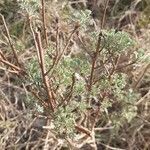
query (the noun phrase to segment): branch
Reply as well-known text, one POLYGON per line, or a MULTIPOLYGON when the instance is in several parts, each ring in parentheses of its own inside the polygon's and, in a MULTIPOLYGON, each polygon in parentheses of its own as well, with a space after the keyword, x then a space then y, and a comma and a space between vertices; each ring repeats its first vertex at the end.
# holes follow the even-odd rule
POLYGON ((94 52, 94 57, 93 58, 91 72, 90 76, 89 89, 88 89, 90 92, 93 84, 93 81, 94 71, 96 67, 95 68, 97 58, 100 51, 101 53, 102 49, 100 50, 101 37, 101 33, 100 32, 97 45, 96 50, 95 54, 94 52))
POLYGON ((49 79, 47 75, 45 75, 46 71, 45 62, 44 55, 44 51, 42 47, 41 41, 41 37, 40 32, 35 32, 36 39, 37 45, 37 49, 38 47, 37 52, 39 54, 40 62, 39 61, 40 65, 40 66, 42 74, 43 81, 46 88, 47 93, 49 100, 50 107, 53 112, 54 112, 53 100, 52 93, 50 89, 51 88, 49 83, 49 79))

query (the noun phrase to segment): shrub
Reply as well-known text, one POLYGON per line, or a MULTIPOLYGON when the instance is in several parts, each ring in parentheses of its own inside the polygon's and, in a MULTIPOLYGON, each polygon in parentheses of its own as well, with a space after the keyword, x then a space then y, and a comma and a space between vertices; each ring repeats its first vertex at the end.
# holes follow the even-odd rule
MULTIPOLYGON (((74 10, 68 11, 68 16, 63 17, 67 20, 67 28, 70 34, 66 34, 59 26, 59 24, 63 18, 56 18, 51 22, 55 22, 55 27, 53 27, 54 40, 47 43, 47 34, 46 30, 47 26, 43 19, 45 12, 44 6, 42 6, 42 15, 39 14, 39 10, 41 6, 38 1, 31 0, 33 1, 19 0, 22 11, 26 13, 27 19, 31 33, 28 37, 33 38, 36 50, 36 55, 34 52, 32 55, 24 64, 20 64, 16 61, 13 67, 8 63, 4 63, 14 69, 23 83, 27 85, 28 95, 27 103, 33 108, 34 106, 41 113, 45 114, 50 117, 51 121, 54 125, 53 131, 58 138, 62 138, 75 140, 78 136, 78 135, 83 133, 92 138, 93 142, 95 141, 95 129, 108 124, 112 127, 112 133, 116 136, 125 123, 129 123, 137 116, 137 106, 135 105, 139 96, 133 88, 129 81, 131 77, 127 75, 131 72, 125 72, 126 67, 130 66, 132 68, 133 64, 140 60, 141 56, 133 49, 135 42, 126 32, 111 30, 88 30, 92 19, 90 15, 91 11, 85 10, 80 11, 74 10), (76 44, 78 44, 78 53, 74 54, 71 48, 76 44), (122 62, 122 58, 124 58, 128 57, 127 62, 122 62), (35 12, 37 18, 32 18, 35 12), (37 28, 39 22, 41 29, 37 28)), ((71 9, 66 6, 68 10, 71 9)))

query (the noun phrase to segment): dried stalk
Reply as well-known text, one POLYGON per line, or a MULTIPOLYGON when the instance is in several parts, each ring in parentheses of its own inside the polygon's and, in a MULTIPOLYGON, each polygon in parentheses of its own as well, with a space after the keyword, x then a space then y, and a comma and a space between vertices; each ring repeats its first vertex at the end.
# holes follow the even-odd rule
POLYGON ((101 24, 101 29, 103 29, 105 23, 106 17, 107 5, 108 7, 109 0, 106 0, 104 12, 101 24))
POLYGON ((137 106, 141 104, 143 102, 149 99, 150 95, 150 89, 147 94, 144 95, 141 99, 137 101, 135 105, 137 106))
POLYGON ((57 59, 58 54, 59 44, 59 29, 58 18, 56 18, 57 27, 56 28, 56 52, 55 56, 57 59))
POLYGON ((8 69, 1 67, 0 68, 0 69, 6 71, 6 70, 10 73, 18 75, 20 73, 17 71, 8 69))
POLYGON ((139 77, 136 83, 133 85, 133 89, 138 87, 139 84, 144 76, 146 72, 150 67, 150 63, 148 64, 147 65, 139 77))
POLYGON ((6 33, 6 35, 7 37, 11 48, 15 59, 18 65, 19 67, 20 65, 19 60, 17 54, 17 53, 11 40, 11 39, 8 28, 5 21, 4 17, 1 13, 0 15, 1 17, 3 22, 6 33))
POLYGON ((139 60, 137 59, 131 62, 131 63, 120 65, 118 64, 117 68, 115 69, 118 71, 120 69, 128 67, 134 64, 139 60))
MULTIPOLYGON (((31 18, 29 15, 27 16, 30 29, 31 30, 34 41, 35 45, 35 48, 38 49, 38 45, 37 44, 36 39, 32 25, 31 18)), ((40 61, 39 52, 37 51, 38 62, 40 63, 40 61)))
POLYGON ((7 60, 5 56, 1 50, 0 48, 0 56, 5 60, 7 60))
POLYGON ((43 27, 44 33, 44 37, 46 44, 46 48, 48 46, 48 42, 47 31, 46 25, 45 12, 45 0, 41 0, 42 4, 42 17, 43 27))

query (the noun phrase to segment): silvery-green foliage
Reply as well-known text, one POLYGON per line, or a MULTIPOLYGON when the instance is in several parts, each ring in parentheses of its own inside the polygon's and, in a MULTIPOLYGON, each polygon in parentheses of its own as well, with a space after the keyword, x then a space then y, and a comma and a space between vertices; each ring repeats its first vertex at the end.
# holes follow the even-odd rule
POLYGON ((73 21, 75 23, 80 23, 78 24, 82 27, 80 28, 83 28, 85 31, 87 27, 90 23, 91 19, 91 11, 87 9, 85 10, 74 10, 73 9, 72 14, 69 19, 71 20, 69 21, 73 21))
POLYGON ((127 76, 125 74, 121 73, 122 74, 115 74, 113 75, 112 86, 112 91, 113 91, 115 96, 118 98, 119 98, 123 97, 124 99, 124 95, 123 95, 125 90, 122 88, 125 88, 126 84, 126 82, 127 76))
POLYGON ((22 10, 25 10, 28 14, 32 16, 33 15, 35 15, 37 10, 41 7, 41 1, 39 0, 18 0, 19 3, 22 10))
POLYGON ((123 107, 122 113, 122 117, 126 119, 129 124, 135 116, 136 118, 137 112, 137 107, 132 105, 125 105, 127 106, 123 107))
POLYGON ((83 80, 79 80, 75 83, 74 92, 79 95, 80 95, 84 94, 85 90, 85 81, 83 80))
MULTIPOLYGON (((89 32, 87 33, 90 38, 90 43, 88 44, 90 44, 92 48, 96 47, 97 41, 99 34, 99 32, 97 31, 92 31, 94 32, 89 32)), ((95 50, 95 49, 94 48, 94 50, 95 50)))
MULTIPOLYGON (((30 77, 30 82, 31 82, 38 85, 42 85, 43 83, 42 75, 40 65, 38 61, 37 55, 34 55, 37 57, 34 57, 28 61, 29 62, 25 65, 27 70, 30 77)), ((48 51, 48 53, 44 53, 46 54, 45 55, 45 58, 44 56, 45 61, 45 65, 47 69, 48 72, 48 70, 51 66, 52 64, 52 60, 49 56, 49 54, 47 54, 50 52, 51 52, 51 48, 48 48, 47 52, 48 51)))
POLYGON ((56 130, 58 133, 58 134, 62 135, 63 133, 66 137, 68 135, 72 135, 74 131, 75 115, 76 114, 72 113, 73 109, 69 106, 67 106, 63 108, 63 107, 58 108, 54 115, 54 123, 56 130))
POLYGON ((139 49, 139 50, 134 52, 135 56, 135 59, 137 59, 139 63, 140 62, 145 62, 149 63, 150 61, 150 54, 149 53, 146 55, 145 56, 146 49, 139 49))
POLYGON ((108 99, 104 99, 104 101, 102 102, 100 107, 102 112, 106 111, 107 113, 107 109, 112 107, 112 102, 108 99))
POLYGON ((54 123, 57 134, 62 136, 62 135, 66 137, 66 136, 73 137, 75 135, 74 124, 75 126, 75 120, 79 117, 79 113, 84 112, 86 110, 87 106, 85 102, 83 102, 71 101, 67 106, 61 107, 58 108, 54 115, 54 123))
POLYGON ((126 32, 120 31, 116 32, 115 30, 112 30, 108 31, 104 31, 105 40, 101 41, 103 42, 103 45, 105 45, 105 49, 110 51, 111 52, 115 54, 119 54, 123 52, 129 48, 134 45, 134 42, 126 32))
POLYGON ((41 85, 42 83, 41 71, 39 65, 38 60, 37 62, 37 58, 31 58, 33 59, 29 60, 29 62, 26 66, 26 67, 28 71, 28 73, 30 77, 30 82, 31 82, 37 85, 41 85))
POLYGON ((26 99, 25 103, 28 108, 33 109, 34 109, 39 112, 42 113, 44 112, 44 109, 42 105, 39 104, 41 103, 38 103, 34 96, 30 93, 27 93, 26 95, 26 99))
POLYGON ((66 57, 61 61, 61 62, 57 69, 56 73, 56 75, 57 73, 60 78, 60 82, 65 85, 69 85, 71 83, 72 79, 73 72, 74 73, 84 74, 84 75, 89 72, 90 68, 89 62, 85 59, 74 58, 66 57))

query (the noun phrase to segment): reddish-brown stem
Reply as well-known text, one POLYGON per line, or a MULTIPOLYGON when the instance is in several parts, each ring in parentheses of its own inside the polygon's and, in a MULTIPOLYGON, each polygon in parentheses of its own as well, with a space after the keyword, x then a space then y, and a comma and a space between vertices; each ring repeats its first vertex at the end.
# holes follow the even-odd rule
POLYGON ((92 64, 90 76, 89 87, 88 85, 89 88, 88 89, 90 92, 92 87, 93 81, 93 79, 95 67, 97 58, 100 51, 101 35, 100 33, 98 40, 97 47, 96 48, 96 52, 95 52, 93 57, 92 60, 92 64))
POLYGON ((19 72, 21 72, 21 69, 17 66, 16 66, 13 64, 12 64, 9 62, 5 60, 0 58, 0 62, 1 62, 6 65, 14 69, 19 72))
POLYGON ((38 47, 37 52, 39 53, 40 61, 40 66, 42 74, 43 81, 47 92, 48 97, 51 110, 54 112, 53 100, 51 90, 50 91, 51 87, 50 89, 49 79, 47 75, 45 75, 46 71, 45 62, 44 55, 44 51, 42 47, 41 38, 40 32, 35 32, 37 44, 38 47))
POLYGON ((3 22, 6 34, 8 41, 13 53, 15 59, 18 65, 19 67, 20 65, 19 60, 15 49, 13 44, 11 40, 11 39, 8 28, 5 21, 4 17, 1 13, 0 15, 1 17, 3 22))
POLYGON ((48 42, 47 31, 46 25, 45 12, 45 0, 41 0, 42 4, 42 17, 43 27, 44 33, 44 37, 46 44, 46 48, 48 46, 48 42))
POLYGON ((75 125, 75 127, 79 132, 84 133, 89 136, 91 137, 91 131, 84 127, 83 126, 75 125))

